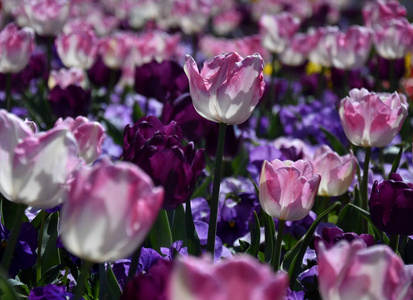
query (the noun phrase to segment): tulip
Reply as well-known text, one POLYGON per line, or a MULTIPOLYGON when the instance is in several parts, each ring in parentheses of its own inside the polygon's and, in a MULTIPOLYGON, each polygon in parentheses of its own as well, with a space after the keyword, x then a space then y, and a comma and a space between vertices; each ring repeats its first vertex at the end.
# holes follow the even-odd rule
POLYGON ((346 192, 354 179, 357 167, 357 161, 352 153, 342 156, 340 156, 329 147, 325 145, 316 150, 312 161, 314 172, 321 174, 321 179, 318 191, 318 195, 323 196, 340 196, 346 192))
POLYGON ((57 52, 64 65, 69 68, 74 67, 80 68, 86 70, 91 67, 95 60, 97 52, 97 47, 98 43, 97 38, 93 30, 89 29, 89 30, 82 31, 78 30, 67 33, 63 33, 58 36, 55 41, 57 52))
POLYGON ((340 119, 345 133, 350 142, 356 146, 369 147, 384 147, 390 143, 400 130, 407 115, 407 111, 408 105, 405 96, 396 92, 392 94, 384 93, 377 93, 369 92, 365 89, 351 89, 350 96, 341 100, 339 108, 340 119))
POLYGON ((270 299, 277 300, 285 299, 288 282, 286 274, 282 273, 274 274, 272 270, 266 265, 261 264, 254 259, 248 256, 238 256, 218 263, 213 265, 204 259, 189 257, 176 261, 169 281, 169 300, 188 300, 192 299, 203 300, 211 299, 218 300, 228 300, 232 299, 243 300, 261 299, 264 300, 270 299))
POLYGON ((185 146, 182 145, 182 131, 175 121, 166 126, 153 116, 140 118, 133 126, 126 125, 124 136, 123 158, 136 164, 151 176, 155 184, 163 186, 165 190, 165 197, 163 205, 164 209, 172 210, 188 200, 205 165, 203 150, 196 150, 192 141, 185 146))
POLYGON ((314 63, 323 67, 331 67, 332 63, 332 49, 334 46, 337 35, 339 31, 337 26, 329 26, 325 27, 321 27, 315 31, 310 33, 319 39, 318 43, 314 48, 309 54, 309 60, 314 63))
POLYGON ((24 9, 27 16, 31 25, 36 32, 38 34, 42 36, 55 36, 61 31, 67 20, 69 16, 70 4, 69 0, 28 0, 26 1, 22 1, 24 4, 24 9))
POLYGON ((378 0, 373 2, 369 2, 364 6, 362 11, 363 15, 364 22, 367 26, 372 28, 385 22, 391 19, 396 19, 406 17, 407 11, 405 7, 398 1, 392 0, 386 1, 378 0))
POLYGON ((263 46, 271 52, 274 53, 280 53, 284 51, 290 43, 293 37, 299 28, 300 24, 300 20, 289 13, 282 13, 277 15, 270 15, 266 14, 261 17, 259 22, 260 28, 260 33, 262 41, 263 46))
POLYGON ((98 48, 98 52, 106 66, 112 69, 119 69, 123 65, 126 58, 129 54, 131 48, 128 44, 123 35, 112 35, 114 36, 103 37, 99 42, 98 48))
POLYGON ((363 67, 365 63, 370 52, 371 47, 372 43, 372 34, 370 30, 366 28, 358 26, 352 26, 345 32, 339 32, 335 37, 335 41, 331 50, 332 59, 332 63, 334 67, 345 70, 356 69, 363 67))
POLYGON ((30 56, 34 48, 34 31, 30 28, 23 28, 19 30, 17 26, 13 23, 9 23, 0 33, 0 73, 17 73, 26 67, 29 62, 30 56))
POLYGON ((187 55, 185 61, 184 70, 189 79, 190 87, 190 91, 195 109, 201 116, 211 121, 233 125, 245 122, 249 117, 263 94, 265 86, 263 75, 263 70, 264 62, 259 54, 248 56, 244 59, 237 52, 230 52, 215 57, 205 62, 203 68, 200 73, 194 60, 191 56, 187 55))
POLYGON ((371 218, 372 222, 381 230, 390 234, 413 235, 413 225, 411 221, 413 217, 413 184, 404 182, 400 175, 394 173, 391 174, 389 179, 382 182, 379 184, 376 180, 374 183, 369 203, 371 218))
POLYGON ((85 87, 86 83, 85 73, 80 69, 76 68, 65 69, 63 68, 57 71, 53 70, 51 71, 48 83, 49 89, 53 89, 55 86, 59 86, 61 89, 65 89, 71 85, 81 86, 83 88, 85 87))
POLYGON ((48 131, 36 134, 20 119, 12 114, 8 113, 4 110, 0 110, 0 156, 2 163, 0 166, 0 191, 7 200, 41 209, 46 209, 54 207, 61 203, 65 185, 69 177, 77 167, 79 162, 78 157, 78 147, 75 138, 67 129, 61 128, 55 128, 48 131))
POLYGON ((413 46, 413 26, 405 19, 391 19, 384 23, 374 29, 374 40, 375 48, 377 52, 381 57, 394 60, 395 59, 402 58, 410 51, 413 46))
POLYGON ((102 262, 115 260, 128 257, 142 243, 155 220, 162 203, 164 193, 162 188, 155 187, 150 177, 138 167, 128 162, 119 162, 112 164, 108 159, 104 159, 92 167, 85 167, 78 172, 70 184, 70 189, 66 196, 66 201, 61 212, 60 224, 61 238, 65 248, 73 254, 90 262, 102 262))
POLYGON ((79 147, 79 156, 88 164, 92 163, 101 155, 102 151, 102 145, 105 138, 105 129, 97 122, 90 121, 85 117, 79 116, 75 119, 68 117, 65 119, 59 118, 55 123, 54 127, 66 128, 72 132, 75 137, 79 147))
POLYGON ((411 281, 404 267, 403 261, 386 245, 377 245, 366 248, 366 245, 361 240, 356 240, 351 243, 344 240, 327 251, 321 242, 318 255, 319 289, 323 300, 383 299, 412 299, 411 281))
POLYGON ((279 58, 282 63, 288 66, 298 66, 303 64, 306 60, 309 54, 314 48, 317 45, 319 37, 316 35, 312 35, 306 34, 298 33, 293 36, 290 43, 284 50, 284 51, 279 54, 279 58))
POLYGON ((293 221, 302 219, 308 214, 314 204, 314 200, 321 178, 320 174, 314 174, 311 166, 309 162, 303 160, 299 160, 295 162, 287 160, 283 161, 276 159, 271 162, 264 161, 261 172, 259 187, 259 196, 261 205, 264 211, 271 216, 286 221, 293 221))

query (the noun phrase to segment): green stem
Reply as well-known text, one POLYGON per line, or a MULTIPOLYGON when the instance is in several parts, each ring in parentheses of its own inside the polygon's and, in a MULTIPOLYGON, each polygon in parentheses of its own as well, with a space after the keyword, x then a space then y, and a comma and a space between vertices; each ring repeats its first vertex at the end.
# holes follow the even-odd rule
POLYGON ((128 281, 132 279, 135 276, 137 269, 140 257, 142 246, 139 246, 132 256, 131 263, 128 274, 128 278, 127 279, 128 281))
POLYGON ((220 185, 221 179, 221 171, 223 156, 224 147, 226 130, 227 125, 224 123, 220 123, 219 128, 218 142, 217 149, 215 165, 214 177, 213 186, 213 190, 211 202, 211 207, 209 224, 207 245, 206 249, 214 258, 215 243, 216 233, 217 219, 219 196, 220 185))
POLYGON ((389 245, 393 250, 396 254, 398 251, 399 242, 399 238, 400 236, 395 234, 393 235, 394 234, 390 235, 390 241, 389 245))
POLYGON ((41 211, 40 214, 42 214, 41 217, 41 223, 39 231, 38 242, 38 249, 36 265, 36 281, 39 282, 41 278, 42 273, 41 264, 42 253, 41 253, 43 241, 44 230, 46 215, 46 211, 41 211))
POLYGON ((274 259, 273 263, 274 267, 274 271, 277 272, 279 269, 280 265, 281 253, 282 245, 283 233, 285 222, 285 220, 281 220, 280 218, 278 225, 278 231, 276 241, 274 259))
POLYGON ((277 59, 276 54, 277 53, 272 53, 271 60, 271 71, 270 90, 270 106, 269 108, 271 112, 273 108, 273 107, 275 103, 275 80, 277 73, 276 75, 275 64, 277 59))
MULTIPOLYGON (((362 182, 360 186, 361 198, 361 208, 366 211, 368 211, 368 181, 369 167, 371 152, 371 147, 366 147, 365 150, 365 157, 363 171, 363 178, 362 182)), ((364 233, 367 228, 367 220, 363 218, 362 221, 364 233)))
POLYGON ((107 276, 106 272, 105 263, 99 263, 99 299, 107 299, 107 288, 106 288, 108 284, 107 281, 107 276))
POLYGON ((89 276, 90 270, 93 264, 92 262, 87 261, 83 261, 81 272, 77 282, 77 285, 75 289, 75 295, 74 300, 80 300, 81 298, 81 296, 85 288, 87 280, 89 276))
POLYGON ((12 75, 13 74, 10 73, 6 74, 6 109, 9 113, 10 112, 12 105, 11 89, 12 79, 12 75))
POLYGON ((8 271, 10 266, 11 262, 14 252, 18 239, 23 218, 25 210, 27 206, 22 204, 18 204, 17 210, 15 216, 13 229, 11 231, 11 235, 9 239, 1 262, 1 266, 2 266, 4 270, 8 271))

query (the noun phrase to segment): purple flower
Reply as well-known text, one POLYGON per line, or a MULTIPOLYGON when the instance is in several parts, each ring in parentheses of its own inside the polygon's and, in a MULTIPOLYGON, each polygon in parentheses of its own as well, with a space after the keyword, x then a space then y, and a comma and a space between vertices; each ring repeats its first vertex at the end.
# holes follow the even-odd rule
MULTIPOLYGON (((293 236, 294 238, 299 239, 304 235, 315 220, 317 216, 313 211, 310 211, 308 215, 303 218, 303 219, 295 221, 287 221, 285 225, 284 232, 293 236)), ((278 219, 274 219, 275 222, 278 227, 278 219)))
POLYGON ((187 247, 183 247, 183 241, 179 240, 180 241, 175 241, 171 246, 170 248, 161 247, 161 253, 165 255, 167 259, 172 260, 173 260, 177 253, 178 254, 182 255, 187 257, 188 253, 187 247))
POLYGON ((251 176, 257 184, 259 181, 259 177, 264 160, 271 161, 275 159, 285 160, 285 158, 280 150, 271 145, 261 145, 263 146, 258 146, 252 149, 249 153, 249 163, 247 167, 247 171, 251 174, 251 176))
MULTIPOLYGON (((74 294, 67 292, 66 287, 64 286, 60 286, 52 284, 45 285, 47 286, 33 288, 30 292, 28 299, 29 300, 70 300, 74 299, 74 294)), ((85 298, 80 298, 83 299, 85 298)))
POLYGON ((142 168, 145 172, 151 176, 155 184, 163 186, 165 190, 165 195, 163 208, 170 210, 175 209, 178 205, 187 201, 205 165, 203 150, 195 150, 194 142, 190 142, 185 146, 182 145, 182 132, 176 122, 172 122, 168 125, 164 126, 157 118, 151 116, 141 118, 132 127, 128 125, 125 129, 124 136, 123 158, 136 164, 142 168))
POLYGON ((85 90, 81 87, 76 85, 70 85, 64 89, 57 85, 49 91, 48 97, 49 103, 53 113, 57 118, 76 117, 80 115, 87 115, 89 107, 91 96, 91 90, 85 90))
POLYGON ((373 186, 369 204, 372 222, 381 230, 390 234, 413 235, 413 225, 412 221, 413 215, 413 183, 405 183, 399 174, 395 173, 390 175, 389 180, 382 181, 379 185, 377 180, 375 181, 373 186))
MULTIPOLYGON (((38 235, 36 230, 31 223, 22 223, 18 239, 13 257, 11 263, 10 267, 8 271, 11 278, 15 277, 21 269, 26 269, 32 267, 36 263, 37 235, 38 235)), ((11 233, 4 225, 0 223, 0 257, 3 257, 4 251, 11 233)))
POLYGON ((99 55, 93 65, 89 68, 87 72, 90 82, 95 85, 101 87, 107 87, 111 84, 113 87, 118 82, 121 76, 121 69, 111 69, 106 66, 103 62, 102 58, 99 55))
POLYGON ((140 94, 148 98, 155 98, 162 102, 172 101, 182 94, 189 92, 189 83, 182 67, 177 62, 165 60, 160 63, 154 61, 135 68, 135 91, 140 94))

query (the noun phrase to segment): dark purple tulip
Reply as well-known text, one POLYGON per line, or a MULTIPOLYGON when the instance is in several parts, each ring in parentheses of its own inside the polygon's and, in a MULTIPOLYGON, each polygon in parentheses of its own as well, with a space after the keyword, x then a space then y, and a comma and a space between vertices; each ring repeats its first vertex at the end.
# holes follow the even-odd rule
POLYGON ((33 288, 30 292, 28 299, 29 300, 66 300, 66 299, 70 300, 74 299, 74 294, 67 292, 66 287, 64 286, 60 286, 52 284, 45 285, 47 286, 33 288))
POLYGON ((155 184, 163 186, 165 190, 165 195, 163 208, 169 210, 175 209, 178 205, 187 201, 195 186, 196 182, 205 166, 205 162, 203 150, 195 150, 194 142, 190 142, 185 146, 182 145, 182 132, 176 122, 172 122, 168 125, 164 126, 158 119, 152 116, 140 118, 133 126, 126 126, 124 133, 124 139, 123 156, 124 160, 130 161, 141 167, 145 172, 151 176, 155 184))
POLYGON ((368 74, 368 70, 362 70, 358 69, 352 70, 347 71, 334 68, 331 68, 331 78, 334 91, 335 90, 339 90, 343 88, 343 83, 347 83, 349 87, 344 87, 349 89, 356 88, 360 89, 363 88, 370 90, 374 89, 374 83, 372 79, 370 74, 368 74))
POLYGON ((102 58, 99 56, 91 67, 87 70, 88 77, 91 83, 97 86, 102 87, 109 87, 110 83, 113 86, 118 82, 121 76, 121 71, 122 70, 118 69, 117 70, 108 68, 103 62, 102 58))
POLYGON ((371 196, 369 202, 371 220, 379 229, 390 234, 413 235, 413 183, 405 183, 399 174, 394 173, 390 175, 390 179, 384 181, 379 184, 375 180, 372 190, 371 196))
POLYGON ((173 265, 173 261, 159 259, 149 270, 147 273, 138 275, 127 284, 125 288, 121 297, 121 300, 168 300, 167 287, 170 275, 172 271, 173 265))
POLYGON ((350 242, 356 239, 360 239, 360 240, 364 241, 367 247, 374 245, 374 238, 369 234, 361 234, 360 236, 352 232, 348 233, 344 233, 342 229, 334 226, 330 227, 318 228, 315 235, 314 240, 314 249, 318 252, 319 243, 321 242, 325 244, 326 250, 330 248, 339 241, 344 240, 350 242))
POLYGON ((215 123, 208 120, 200 116, 195 110, 189 93, 185 93, 173 100, 166 102, 164 106, 161 119, 164 124, 169 124, 172 120, 176 121, 181 128, 184 136, 189 140, 196 142, 206 137, 208 133, 215 124, 215 123))
MULTIPOLYGON (((16 276, 21 269, 26 269, 32 267, 36 262, 37 254, 36 256, 37 242, 37 232, 31 223, 22 223, 19 235, 14 254, 12 258, 11 264, 9 270, 9 275, 12 279, 16 276)), ((0 223, 0 259, 2 258, 10 236, 10 232, 4 225, 0 223)))
POLYGON ((49 91, 48 97, 49 103, 53 113, 57 118, 76 117, 80 115, 87 115, 91 97, 91 90, 84 90, 79 86, 74 85, 70 85, 65 89, 63 89, 57 85, 49 91))
POLYGON ((189 84, 188 79, 182 68, 184 67, 173 61, 164 60, 163 62, 159 63, 154 61, 135 68, 135 91, 139 94, 143 95, 148 98, 155 98, 162 102, 171 101, 175 99, 183 93, 189 92, 189 84))

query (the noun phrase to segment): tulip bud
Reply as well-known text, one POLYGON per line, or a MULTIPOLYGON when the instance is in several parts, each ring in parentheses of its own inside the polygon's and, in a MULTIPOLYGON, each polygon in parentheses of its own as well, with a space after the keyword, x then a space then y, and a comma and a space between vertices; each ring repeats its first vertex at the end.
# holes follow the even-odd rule
POLYGON ((277 159, 271 162, 264 161, 261 172, 259 187, 259 196, 261 205, 264 211, 271 216, 286 221, 293 221, 302 219, 308 214, 314 204, 314 200, 321 178, 320 174, 314 174, 311 165, 307 161, 299 160, 295 162, 291 161, 281 161, 277 159))
POLYGON ((244 59, 237 52, 230 52, 215 57, 205 62, 203 68, 200 73, 194 60, 191 56, 187 55, 185 61, 184 69, 189 79, 190 87, 190 91, 194 107, 201 116, 213 122, 229 124, 229 125, 240 124, 247 120, 263 94, 265 86, 263 75, 263 70, 264 62, 259 54, 248 56, 244 59))
POLYGON ((112 164, 109 160, 105 159, 91 168, 85 167, 77 173, 70 185, 65 204, 62 208, 60 222, 61 239, 66 249, 78 257, 93 262, 99 262, 112 261, 127 257, 132 254, 143 241, 155 220, 163 200, 163 189, 154 187, 152 181, 139 167, 127 162, 119 162, 112 164))
POLYGON ((324 145, 315 151, 312 163, 315 172, 321 174, 321 179, 318 191, 318 195, 323 196, 339 196, 345 193, 354 180, 355 174, 357 167, 357 161, 352 153, 340 157, 336 152, 332 151, 330 147, 324 145))
POLYGON ((17 73, 27 66, 31 54, 34 48, 34 31, 30 28, 23 28, 19 30, 17 26, 13 23, 10 23, 1 31, 0 36, 0 73, 17 73))
POLYGON ((408 104, 405 96, 396 92, 392 94, 386 93, 379 93, 369 92, 365 89, 351 89, 350 96, 341 100, 339 108, 339 113, 344 132, 351 143, 357 146, 368 147, 384 147, 390 143, 400 130, 407 115, 408 104))

